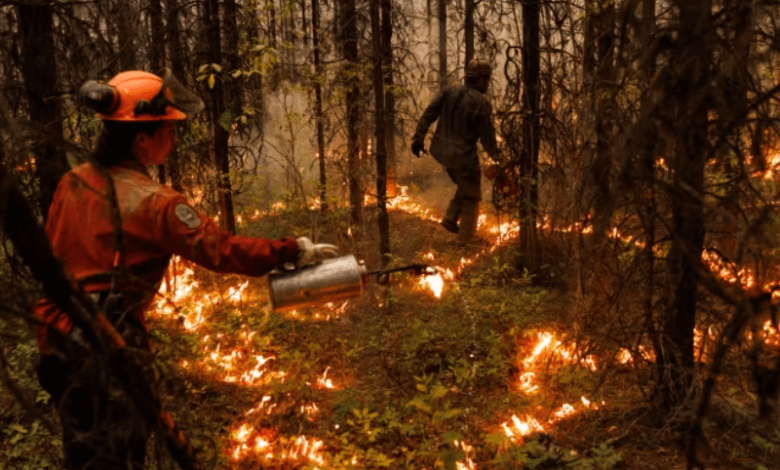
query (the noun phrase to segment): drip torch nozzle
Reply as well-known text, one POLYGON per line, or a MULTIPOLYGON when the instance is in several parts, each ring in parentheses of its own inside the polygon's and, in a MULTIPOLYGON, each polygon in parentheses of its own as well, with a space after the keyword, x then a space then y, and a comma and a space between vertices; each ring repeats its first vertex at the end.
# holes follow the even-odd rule
POLYGON ((436 274, 442 271, 441 268, 424 264, 414 264, 406 266, 392 269, 372 271, 366 274, 371 275, 377 275, 376 282, 381 285, 387 285, 389 282, 389 275, 394 272, 411 271, 415 274, 423 276, 432 275, 436 274))

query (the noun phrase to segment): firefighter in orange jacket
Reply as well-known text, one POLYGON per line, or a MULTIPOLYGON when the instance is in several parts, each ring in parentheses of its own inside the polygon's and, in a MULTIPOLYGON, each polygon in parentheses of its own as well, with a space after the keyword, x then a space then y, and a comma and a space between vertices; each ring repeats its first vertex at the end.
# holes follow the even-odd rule
MULTIPOLYGON (((119 73, 107 83, 89 81, 81 89, 82 102, 102 117, 103 129, 94 152, 94 159, 102 169, 88 162, 68 172, 59 184, 49 211, 46 229, 54 251, 83 289, 103 310, 131 347, 149 350, 144 313, 158 289, 172 255, 177 255, 216 272, 260 276, 287 263, 302 265, 323 259, 336 248, 329 245, 315 245, 307 238, 271 240, 236 236, 220 231, 212 220, 196 211, 181 194, 152 180, 145 167, 164 163, 175 142, 174 123, 204 108, 201 99, 187 90, 168 71, 163 77, 140 71, 119 73), (119 213, 113 215, 107 175, 112 179, 119 213)), ((43 354, 37 369, 39 380, 58 405, 63 428, 63 443, 66 469, 142 469, 146 451, 146 442, 152 423, 124 427, 126 435, 117 441, 92 432, 89 439, 75 438, 92 430, 94 405, 98 402, 91 379, 82 372, 74 371, 63 359, 63 351, 80 341, 80 332, 52 301, 45 299, 36 304, 35 314, 42 323, 38 328, 38 343, 43 354)))

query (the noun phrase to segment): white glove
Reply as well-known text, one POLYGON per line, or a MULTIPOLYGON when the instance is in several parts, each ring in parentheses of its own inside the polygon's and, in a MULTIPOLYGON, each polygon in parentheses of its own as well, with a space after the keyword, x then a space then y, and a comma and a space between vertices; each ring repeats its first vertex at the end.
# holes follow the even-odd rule
POLYGON ((325 259, 337 257, 339 256, 339 252, 336 246, 329 244, 314 244, 308 237, 301 237, 296 240, 298 244, 299 252, 298 260, 296 264, 297 267, 301 267, 319 262, 325 259))

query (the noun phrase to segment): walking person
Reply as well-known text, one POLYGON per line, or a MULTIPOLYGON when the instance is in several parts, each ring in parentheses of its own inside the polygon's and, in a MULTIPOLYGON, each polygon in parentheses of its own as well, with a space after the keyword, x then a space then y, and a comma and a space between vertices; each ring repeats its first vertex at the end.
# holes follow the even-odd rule
POLYGON ((418 122, 411 146, 412 153, 419 158, 425 147, 424 140, 430 126, 438 120, 437 127, 431 142, 430 152, 434 159, 444 167, 457 188, 440 224, 447 230, 458 235, 458 241, 465 244, 472 241, 476 233, 481 197, 481 173, 477 147, 477 140, 492 159, 497 155, 496 135, 492 120, 492 107, 486 95, 490 82, 493 67, 486 59, 475 58, 468 65, 466 83, 448 88, 440 92, 425 110, 418 122))

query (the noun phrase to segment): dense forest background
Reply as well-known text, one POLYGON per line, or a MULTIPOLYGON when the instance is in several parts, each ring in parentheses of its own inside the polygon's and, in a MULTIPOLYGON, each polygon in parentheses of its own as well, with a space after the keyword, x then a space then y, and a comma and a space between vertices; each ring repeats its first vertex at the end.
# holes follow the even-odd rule
MULTIPOLYGON (((180 126, 178 147, 152 176, 182 193, 232 233, 263 237, 302 236, 334 244, 378 269, 419 262, 442 266, 443 293, 427 291, 434 279, 398 274, 388 287, 372 284, 361 299, 282 315, 269 312, 264 281, 214 275, 177 260, 150 319, 170 410, 192 437, 203 468, 602 468, 780 468, 780 336, 776 311, 780 285, 780 120, 780 2, 773 0, 198 0, 120 0, 74 1, 0 0, 0 279, 0 468, 59 468, 56 416, 35 378, 32 304, 46 292, 75 317, 95 313, 70 285, 41 233, 48 206, 61 175, 88 159, 100 122, 75 99, 82 83, 134 69, 157 72, 167 67, 206 101, 206 110, 180 126), (489 95, 501 149, 497 164, 484 157, 483 200, 479 244, 456 246, 437 223, 454 187, 430 156, 415 160, 408 149, 417 119, 439 89, 462 82, 467 62, 478 55, 496 64, 489 95)), ((173 463, 160 447, 149 468, 172 468, 173 463)))

